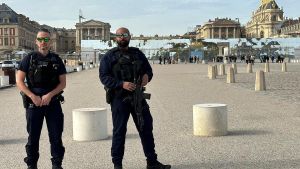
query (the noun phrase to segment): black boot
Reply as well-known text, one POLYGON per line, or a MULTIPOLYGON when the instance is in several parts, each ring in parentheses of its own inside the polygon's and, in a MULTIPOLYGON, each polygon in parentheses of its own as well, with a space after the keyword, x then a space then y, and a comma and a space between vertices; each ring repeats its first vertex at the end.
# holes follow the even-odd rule
POLYGON ((52 169, 64 169, 60 166, 56 165, 52 165, 52 169))
POLYGON ((123 169, 121 165, 114 165, 114 169, 123 169))
POLYGON ((161 163, 158 161, 157 161, 153 163, 147 163, 147 169, 171 169, 171 165, 165 165, 161 163))
POLYGON ((53 158, 51 159, 52 165, 52 169, 64 169, 60 166, 62 166, 62 159, 64 158, 60 157, 62 158, 53 158))
POLYGON ((38 165, 29 165, 27 169, 38 169, 37 166, 38 165))

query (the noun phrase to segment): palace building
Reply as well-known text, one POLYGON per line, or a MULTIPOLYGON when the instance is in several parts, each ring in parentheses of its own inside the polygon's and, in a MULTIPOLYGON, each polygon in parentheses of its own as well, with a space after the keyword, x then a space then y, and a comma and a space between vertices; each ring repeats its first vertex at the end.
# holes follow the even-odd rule
POLYGON ((275 0, 261 0, 261 3, 258 9, 252 13, 252 15, 251 19, 246 25, 246 36, 249 38, 265 38, 277 36, 284 20, 283 11, 283 9, 279 7, 275 0))
POLYGON ((17 51, 31 51, 37 48, 35 42, 37 32, 43 27, 48 29, 51 33, 51 50, 52 50, 58 53, 64 53, 72 51, 75 51, 75 44, 76 38, 75 29, 56 28, 46 25, 40 25, 38 22, 30 20, 29 18, 24 15, 17 13, 4 3, 0 4, 0 54, 11 54, 17 51))
POLYGON ((241 28, 240 24, 238 20, 233 20, 226 18, 221 19, 217 18, 214 20, 210 20, 202 26, 197 28, 196 33, 197 31, 197 36, 196 34, 197 39, 221 39, 236 38, 240 38, 241 36, 241 28))
POLYGON ((76 23, 76 49, 77 53, 79 50, 80 52, 81 40, 102 40, 106 41, 110 40, 110 30, 111 26, 109 23, 105 23, 100 21, 94 20, 90 20, 80 23, 76 23))
POLYGON ((279 37, 300 37, 300 18, 296 19, 289 19, 285 20, 281 26, 279 33, 279 37))
POLYGON ((2 3, 0 6, 0 51, 1 53, 6 52, 8 53, 17 50, 32 50, 35 48, 35 44, 36 32, 39 30, 40 26, 37 22, 29 20, 29 18, 21 14, 18 14, 14 11, 8 6, 6 4, 2 3))

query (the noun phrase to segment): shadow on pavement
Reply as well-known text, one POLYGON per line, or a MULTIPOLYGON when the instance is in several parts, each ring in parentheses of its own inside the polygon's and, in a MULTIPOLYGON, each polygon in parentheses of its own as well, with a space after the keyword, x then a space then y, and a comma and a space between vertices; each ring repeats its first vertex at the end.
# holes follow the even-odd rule
POLYGON ((21 144, 27 143, 27 139, 25 138, 21 138, 19 139, 3 139, 5 140, 0 139, 0 145, 5 145, 16 144, 20 144, 23 143, 21 144))
POLYGON ((258 130, 231 130, 233 131, 228 131, 228 136, 235 136, 250 135, 264 135, 271 134, 271 132, 270 131, 258 130))
POLYGON ((280 160, 260 161, 245 161, 227 162, 205 163, 187 164, 175 166, 173 164, 172 169, 289 169, 296 169, 300 168, 300 159, 280 159, 280 160))
MULTIPOLYGON (((137 134, 126 134, 126 139, 139 139, 139 135, 137 134)), ((104 140, 112 140, 112 136, 110 134, 109 137, 104 140)))

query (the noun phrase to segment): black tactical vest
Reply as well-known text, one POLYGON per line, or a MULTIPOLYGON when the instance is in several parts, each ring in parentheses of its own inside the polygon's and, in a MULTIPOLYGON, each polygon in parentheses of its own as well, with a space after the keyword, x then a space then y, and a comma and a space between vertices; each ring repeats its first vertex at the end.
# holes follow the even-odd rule
POLYGON ((29 85, 30 88, 37 88, 54 89, 59 83, 59 77, 58 72, 59 66, 60 66, 55 54, 51 53, 49 53, 50 57, 46 56, 48 57, 44 59, 38 59, 38 55, 34 53, 31 55, 28 75, 29 85))
POLYGON ((136 48, 129 48, 128 53, 121 53, 120 51, 116 51, 115 54, 118 55, 118 58, 112 67, 113 74, 117 79, 130 82, 134 82, 139 76, 141 65, 141 60, 140 62, 137 55, 139 55, 135 49, 136 48))

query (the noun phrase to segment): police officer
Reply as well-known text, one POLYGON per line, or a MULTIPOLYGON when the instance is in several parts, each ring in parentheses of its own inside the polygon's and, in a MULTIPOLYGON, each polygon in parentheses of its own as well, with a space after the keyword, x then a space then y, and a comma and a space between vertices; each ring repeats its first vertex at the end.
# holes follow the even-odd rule
POLYGON ((108 101, 111 105, 113 125, 113 134, 111 152, 114 169, 122 169, 122 161, 124 153, 125 137, 126 136, 127 124, 130 114, 131 114, 139 133, 143 147, 144 153, 147 159, 147 169, 170 169, 171 165, 164 165, 157 160, 157 155, 155 151, 154 137, 152 132, 153 128, 153 120, 147 102, 143 98, 143 110, 142 108, 143 125, 142 130, 138 129, 141 127, 136 113, 132 103, 132 94, 138 85, 134 83, 135 76, 134 63, 139 63, 138 75, 141 80, 141 86, 146 86, 153 76, 152 69, 145 55, 137 48, 129 47, 129 43, 131 38, 129 30, 126 28, 122 27, 116 30, 116 40, 118 47, 114 48, 107 52, 101 60, 101 64, 99 70, 99 74, 100 80, 108 90, 110 92, 108 101))
POLYGON ((36 42, 38 48, 38 52, 33 52, 24 57, 19 66, 16 77, 17 85, 24 97, 26 103, 25 107, 26 109, 27 131, 29 135, 28 137, 28 141, 25 147, 26 149, 27 157, 23 160, 27 163, 28 169, 37 169, 37 164, 39 157, 39 141, 44 118, 46 119, 49 138, 51 146, 52 164, 52 169, 62 169, 61 165, 64 155, 65 149, 62 142, 63 123, 64 117, 60 103, 62 97, 60 94, 66 85, 66 69, 62 61, 58 55, 49 51, 50 47, 50 32, 46 29, 42 29, 37 33, 36 42), (24 82, 26 77, 27 85, 24 82))

